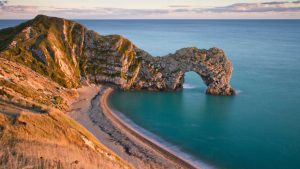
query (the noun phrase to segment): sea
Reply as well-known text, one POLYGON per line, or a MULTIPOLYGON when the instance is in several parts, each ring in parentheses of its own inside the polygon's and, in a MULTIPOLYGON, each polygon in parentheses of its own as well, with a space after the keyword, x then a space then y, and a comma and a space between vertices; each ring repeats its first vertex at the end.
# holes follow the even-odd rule
MULTIPOLYGON (((211 96, 205 94, 206 87, 200 76, 193 72, 186 72, 184 85, 182 90, 171 92, 127 91, 116 91, 110 96, 109 101, 110 106, 119 112, 121 116, 161 143, 203 168, 230 169, 300 169, 300 20, 76 20, 89 28, 103 35, 120 34, 131 40, 134 44, 155 56, 163 56, 185 47, 209 48, 214 47, 222 48, 233 63, 234 67, 231 84, 237 92, 236 96, 229 97, 223 96, 211 96)), ((17 25, 22 20, 0 20, 0 28, 17 25)))

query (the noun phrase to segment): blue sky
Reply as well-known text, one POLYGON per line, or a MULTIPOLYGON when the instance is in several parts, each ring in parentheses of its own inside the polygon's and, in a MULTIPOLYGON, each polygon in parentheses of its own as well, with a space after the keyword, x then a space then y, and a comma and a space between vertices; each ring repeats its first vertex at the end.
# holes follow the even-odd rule
POLYGON ((0 19, 26 19, 31 18, 38 14, 43 14, 74 19, 300 19, 300 0, 278 0, 247 0, 243 1, 237 0, 211 0, 207 1, 203 0, 0 0, 0 19))

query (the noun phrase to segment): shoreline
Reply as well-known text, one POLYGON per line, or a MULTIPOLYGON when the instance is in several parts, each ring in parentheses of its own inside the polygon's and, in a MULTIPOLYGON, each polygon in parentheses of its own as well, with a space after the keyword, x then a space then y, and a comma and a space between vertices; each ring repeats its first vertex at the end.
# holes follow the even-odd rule
MULTIPOLYGON (((112 91, 108 92, 106 91, 112 90, 109 86, 99 85, 93 85, 89 86, 83 86, 77 89, 78 94, 79 94, 77 99, 73 101, 67 114, 86 128, 105 146, 119 156, 119 157, 128 162, 135 168, 151 169, 170 168, 175 169, 190 168, 192 169, 206 166, 198 165, 198 164, 194 166, 183 158, 172 151, 167 151, 164 147, 168 147, 162 144, 159 144, 163 146, 153 145, 151 138, 138 136, 138 138, 129 130, 122 126, 113 119, 113 115, 118 115, 106 113, 110 110, 107 100, 112 91)), ((109 113, 116 113, 112 111, 109 113)))
POLYGON ((125 130, 132 135, 141 141, 149 146, 153 149, 158 152, 165 157, 174 162, 185 168, 194 169, 198 169, 200 168, 193 165, 189 162, 176 154, 176 153, 162 145, 158 143, 144 134, 140 132, 133 127, 129 124, 120 118, 115 111, 111 109, 108 103, 108 99, 114 90, 112 88, 108 88, 103 94, 101 98, 100 99, 101 106, 102 104, 103 111, 106 115, 109 118, 115 123, 120 126, 123 130, 125 130))

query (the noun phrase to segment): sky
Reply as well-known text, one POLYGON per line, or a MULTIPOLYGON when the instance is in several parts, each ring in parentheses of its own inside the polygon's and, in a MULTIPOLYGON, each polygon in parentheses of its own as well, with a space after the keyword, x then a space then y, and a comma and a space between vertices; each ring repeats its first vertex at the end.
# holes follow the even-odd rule
POLYGON ((237 0, 0 0, 0 19, 29 19, 39 14, 61 17, 72 19, 300 19, 300 0, 243 0, 245 1, 237 0))

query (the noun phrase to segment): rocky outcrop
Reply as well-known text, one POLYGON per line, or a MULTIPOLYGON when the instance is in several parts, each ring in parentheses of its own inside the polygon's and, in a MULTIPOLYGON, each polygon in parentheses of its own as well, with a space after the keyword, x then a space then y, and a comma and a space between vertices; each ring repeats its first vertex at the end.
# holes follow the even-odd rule
MULTIPOLYGON (((153 57, 149 56, 142 60, 142 65, 140 69, 140 73, 133 88, 142 88, 158 90, 174 90, 182 87, 184 82, 184 73, 191 71, 196 72, 202 79, 204 83, 208 86, 207 93, 214 95, 234 95, 235 93, 229 84, 232 72, 232 65, 230 61, 222 50, 217 48, 212 48, 208 50, 203 49, 191 48, 184 48, 179 50, 174 54, 162 57, 153 57)), ((141 50, 138 54, 143 53, 141 50)))
POLYGON ((63 86, 69 88, 77 87, 83 83, 87 82, 100 83, 109 83, 124 90, 135 89, 160 90, 174 90, 182 88, 184 81, 184 72, 193 71, 200 75, 207 87, 207 93, 215 95, 234 95, 235 93, 229 84, 232 72, 232 65, 229 59, 221 49, 213 48, 208 50, 193 48, 185 48, 163 57, 153 57, 149 54, 136 46, 127 39, 119 35, 102 36, 95 32, 89 30, 80 24, 75 22, 63 19, 40 15, 35 18, 16 27, 0 30, 0 57, 20 63, 49 78, 63 86))

